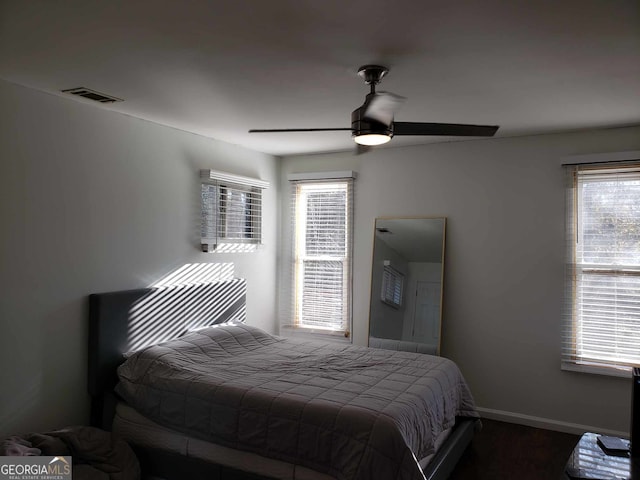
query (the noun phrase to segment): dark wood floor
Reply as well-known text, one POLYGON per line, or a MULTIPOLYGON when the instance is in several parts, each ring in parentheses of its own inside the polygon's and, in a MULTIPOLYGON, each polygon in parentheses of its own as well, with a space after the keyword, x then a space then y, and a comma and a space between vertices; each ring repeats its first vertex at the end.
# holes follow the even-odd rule
POLYGON ((573 449, 578 442, 580 436, 507 423, 483 419, 483 429, 477 433, 452 474, 449 480, 500 480, 504 479, 533 480, 550 480, 563 479, 564 466, 573 449))

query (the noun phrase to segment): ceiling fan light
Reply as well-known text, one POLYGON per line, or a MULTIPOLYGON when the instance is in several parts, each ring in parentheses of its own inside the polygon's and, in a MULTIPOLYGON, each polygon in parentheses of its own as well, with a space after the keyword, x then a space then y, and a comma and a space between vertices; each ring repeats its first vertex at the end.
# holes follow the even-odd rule
POLYGON ((360 145, 373 146, 381 145, 386 143, 391 140, 391 136, 384 134, 362 134, 354 136, 354 141, 360 145))

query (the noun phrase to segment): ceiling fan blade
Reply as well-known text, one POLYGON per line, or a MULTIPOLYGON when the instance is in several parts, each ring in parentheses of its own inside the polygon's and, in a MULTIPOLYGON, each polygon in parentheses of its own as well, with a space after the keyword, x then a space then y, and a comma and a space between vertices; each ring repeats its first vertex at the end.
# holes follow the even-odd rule
POLYGON ((253 129, 249 130, 249 133, 262 133, 295 132, 302 132, 325 131, 351 131, 351 128, 301 128, 297 129, 253 129))
POLYGON ((388 92, 379 92, 372 95, 368 96, 364 108, 363 118, 370 120, 374 120, 388 126, 390 126, 393 121, 395 113, 401 108, 406 99, 407 98, 388 92))
POLYGON ((394 122, 394 136, 407 135, 422 135, 445 136, 485 136, 489 137, 494 135, 500 126, 475 125, 465 124, 431 123, 413 122, 394 122))

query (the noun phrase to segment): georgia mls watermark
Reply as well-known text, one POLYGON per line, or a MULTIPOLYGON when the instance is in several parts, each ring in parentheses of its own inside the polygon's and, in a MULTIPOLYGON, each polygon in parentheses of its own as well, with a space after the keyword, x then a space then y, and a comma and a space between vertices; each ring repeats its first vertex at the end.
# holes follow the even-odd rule
POLYGON ((0 480, 72 480, 72 462, 70 456, 0 456, 0 480))

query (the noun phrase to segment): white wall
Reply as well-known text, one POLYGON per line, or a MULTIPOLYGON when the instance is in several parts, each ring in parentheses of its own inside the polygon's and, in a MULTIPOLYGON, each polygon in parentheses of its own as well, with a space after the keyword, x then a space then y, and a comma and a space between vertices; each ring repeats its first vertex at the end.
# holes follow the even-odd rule
MULTIPOLYGON (((514 138, 501 138, 445 143, 403 148, 382 148, 365 155, 342 153, 287 158, 283 160, 281 182, 285 186, 287 172, 354 169, 360 174, 355 184, 354 311, 353 339, 356 344, 366 345, 368 324, 373 222, 377 216, 443 215, 447 217, 442 354, 457 362, 469 383, 478 405, 487 409, 556 422, 591 426, 598 429, 628 430, 630 386, 629 380, 571 372, 560 371, 560 339, 563 292, 564 214, 563 174, 559 157, 575 154, 599 153, 640 149, 640 127, 514 138)), ((289 225, 284 221, 282 236, 287 238, 289 225)))
POLYGON ((247 278, 248 322, 270 331, 275 331, 276 236, 278 189, 278 166, 275 158, 241 148, 112 112, 105 108, 46 94, 0 81, 0 284, 0 435, 49 429, 88 422, 88 395, 86 391, 87 295, 96 292, 145 287, 186 263, 234 262, 236 276, 247 278), (265 192, 264 221, 265 247, 253 254, 206 254, 199 252, 199 170, 204 167, 267 180, 273 185, 265 192))

